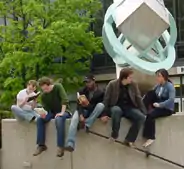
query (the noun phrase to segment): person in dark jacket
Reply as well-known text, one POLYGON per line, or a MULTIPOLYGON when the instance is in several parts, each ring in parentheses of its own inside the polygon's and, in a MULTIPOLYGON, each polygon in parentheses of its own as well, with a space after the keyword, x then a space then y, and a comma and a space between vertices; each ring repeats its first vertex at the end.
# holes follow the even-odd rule
POLYGON ((84 81, 86 85, 85 86, 82 90, 79 91, 77 96, 78 98, 77 110, 75 111, 73 116, 71 122, 69 129, 68 136, 65 149, 70 152, 74 151, 75 145, 75 141, 77 130, 79 123, 84 123, 86 132, 88 132, 90 127, 91 127, 97 117, 99 117, 102 113, 104 109, 104 105, 102 103, 104 95, 104 94, 103 90, 100 89, 95 82, 95 79, 93 75, 90 75, 86 76, 84 81))
POLYGON ((137 84, 136 83, 132 81, 132 77, 133 73, 132 69, 128 68, 125 68, 120 71, 120 74, 119 79, 111 81, 109 83, 106 89, 104 100, 105 110, 109 109, 111 114, 112 126, 111 139, 114 140, 118 138, 119 132, 120 127, 121 117, 124 117, 132 121, 132 125, 125 139, 124 143, 129 146, 132 146, 136 139, 141 126, 144 122, 146 117, 145 118, 146 111, 145 107, 142 101, 141 95, 137 84))
POLYGON ((144 127, 143 133, 143 137, 147 139, 143 146, 146 147, 150 145, 154 142, 155 138, 155 119, 162 117, 166 117, 172 115, 174 112, 174 101, 176 93, 175 90, 174 86, 170 80, 169 79, 169 75, 166 69, 161 69, 157 71, 156 72, 156 76, 157 84, 154 88, 154 90, 148 92, 145 96, 143 100, 147 109, 148 109, 148 112, 144 127))

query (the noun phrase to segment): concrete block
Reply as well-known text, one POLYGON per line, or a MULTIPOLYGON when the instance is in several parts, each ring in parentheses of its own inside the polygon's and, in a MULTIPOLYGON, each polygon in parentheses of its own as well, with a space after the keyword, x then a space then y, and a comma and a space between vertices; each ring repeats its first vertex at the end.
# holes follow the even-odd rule
POLYGON ((139 49, 144 50, 150 46, 155 40, 159 38, 164 31, 169 27, 169 15, 164 5, 164 3, 157 0, 123 0, 116 9, 115 19, 116 25, 120 31, 122 33, 127 37, 129 41, 138 47, 139 49))
POLYGON ((128 169, 138 169, 136 168, 145 169, 176 169, 178 168, 173 165, 172 165, 160 160, 152 158, 147 159, 144 155, 144 154, 138 152, 134 150, 116 143, 111 143, 107 140, 102 139, 97 136, 91 135, 92 134, 87 135, 83 133, 79 133, 77 139, 77 146, 76 150, 73 154, 73 169, 83 169, 87 168, 88 169, 121 169, 119 168, 128 169))
MULTIPOLYGON (((99 169, 105 168, 108 169, 118 169, 123 167, 125 169, 135 169, 138 167, 142 169, 177 169, 175 166, 156 158, 150 157, 149 159, 145 158, 145 154, 116 143, 112 144, 108 140, 92 134, 87 134, 82 130, 77 134, 76 149, 73 154, 66 152, 63 159, 56 157, 56 133, 54 121, 51 121, 47 126, 47 138, 46 143, 48 147, 48 150, 40 155, 41 156, 33 157, 32 155, 36 147, 36 125, 32 124, 20 123, 15 120, 8 119, 2 121, 2 139, 3 143, 1 153, 2 158, 1 169, 22 169, 26 168, 33 169, 58 169, 62 168, 67 169, 81 169, 85 168, 90 169, 94 168, 99 169)), ((150 148, 151 152, 175 162, 184 165, 183 154, 184 124, 183 126, 184 114, 180 114, 157 120, 157 138, 155 143, 150 148)), ((110 136, 111 129, 110 120, 106 125, 97 120, 91 130, 106 136, 110 136)), ((129 121, 122 119, 121 129, 119 133, 120 135, 118 140, 123 141, 130 125, 129 121)), ((136 143, 138 147, 142 147, 143 141, 141 131, 136 143)), ((67 131, 70 122, 69 119, 66 124, 67 131)))
POLYGON ((20 123, 13 119, 12 120, 8 119, 2 121, 2 169, 22 169, 26 168, 33 169, 58 169, 62 167, 67 169, 71 169, 70 153, 66 153, 64 159, 63 159, 56 157, 56 149, 57 151, 56 142, 56 132, 55 128, 54 121, 52 121, 48 123, 47 128, 46 145, 48 146, 48 150, 40 155, 36 157, 33 157, 32 153, 33 154, 36 148, 36 125, 34 124, 27 124, 23 122, 20 123))
MULTIPOLYGON (((156 122, 156 141, 151 145, 150 150, 151 152, 160 156, 171 160, 177 163, 184 165, 183 152, 183 148, 182 150, 183 145, 184 135, 184 114, 177 114, 169 117, 157 119, 156 122)), ((106 136, 110 136, 111 128, 111 121, 109 121, 107 125, 102 124, 99 120, 93 126, 92 131, 102 134, 106 136)), ((121 127, 119 132, 119 136, 118 141, 123 141, 129 129, 131 123, 127 120, 124 117, 121 122, 121 127)), ((142 135, 142 130, 141 130, 136 142, 137 147, 142 148, 142 144, 143 144, 145 140, 143 140, 142 135)))

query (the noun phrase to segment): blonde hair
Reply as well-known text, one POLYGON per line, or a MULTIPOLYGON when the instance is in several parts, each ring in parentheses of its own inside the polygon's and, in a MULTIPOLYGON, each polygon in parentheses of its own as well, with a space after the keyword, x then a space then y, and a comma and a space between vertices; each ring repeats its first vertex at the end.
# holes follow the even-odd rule
POLYGON ((27 84, 28 85, 32 85, 33 87, 37 87, 37 81, 35 80, 29 80, 27 84))

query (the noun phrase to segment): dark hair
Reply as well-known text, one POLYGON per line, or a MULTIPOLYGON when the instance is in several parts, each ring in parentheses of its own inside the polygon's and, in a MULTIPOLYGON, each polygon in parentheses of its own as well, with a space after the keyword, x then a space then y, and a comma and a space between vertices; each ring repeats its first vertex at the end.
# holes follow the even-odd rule
POLYGON ((121 69, 119 77, 119 80, 122 81, 123 79, 127 79, 132 73, 133 75, 133 70, 130 68, 124 68, 122 69, 121 69))
POLYGON ((172 82, 169 78, 169 74, 167 70, 165 69, 160 69, 156 71, 155 74, 158 75, 159 73, 163 76, 164 80, 172 83, 172 82))
POLYGON ((93 74, 89 74, 87 75, 86 75, 83 81, 86 82, 90 80, 96 81, 95 80, 95 78, 93 74))
POLYGON ((30 81, 26 84, 28 85, 32 85, 33 87, 37 87, 37 81, 35 80, 28 80, 30 81))
POLYGON ((53 84, 52 79, 51 79, 47 77, 42 77, 42 78, 38 80, 39 86, 48 85, 48 86, 53 84))

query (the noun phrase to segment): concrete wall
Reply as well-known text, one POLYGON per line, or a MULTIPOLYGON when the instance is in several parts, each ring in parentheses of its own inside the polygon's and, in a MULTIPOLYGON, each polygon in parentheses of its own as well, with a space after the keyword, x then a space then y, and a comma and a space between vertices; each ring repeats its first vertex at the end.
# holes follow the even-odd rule
MULTIPOLYGON (((3 143, 1 153, 2 160, 1 165, 2 169, 21 169, 25 168, 40 169, 44 168, 45 169, 87 169, 121 169, 119 168, 128 169, 177 169, 177 167, 161 160, 151 157, 147 159, 144 154, 119 144, 118 143, 110 144, 109 140, 100 137, 92 134, 87 134, 82 131, 78 132, 77 139, 76 151, 73 153, 66 152, 64 158, 56 158, 56 134, 53 120, 47 127, 47 142, 48 150, 39 156, 33 157, 32 155, 36 147, 35 143, 36 129, 35 124, 18 123, 16 120, 7 120, 3 120, 2 125, 3 143)), ((174 115, 171 117, 165 118, 157 121, 157 141, 150 147, 151 152, 184 165, 183 145, 184 135, 184 127, 183 123, 184 119, 184 115, 174 115)), ((93 131, 100 133, 108 137, 110 133, 110 122, 107 124, 103 124, 99 121, 97 121, 92 128, 93 131)), ((124 118, 122 121, 119 140, 123 141, 130 125, 124 118)), ((136 143, 138 147, 141 147, 143 141, 140 135, 136 143)), ((69 126, 69 120, 66 125, 69 126)))

